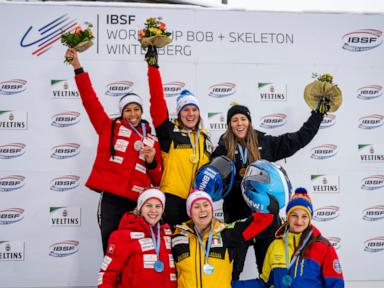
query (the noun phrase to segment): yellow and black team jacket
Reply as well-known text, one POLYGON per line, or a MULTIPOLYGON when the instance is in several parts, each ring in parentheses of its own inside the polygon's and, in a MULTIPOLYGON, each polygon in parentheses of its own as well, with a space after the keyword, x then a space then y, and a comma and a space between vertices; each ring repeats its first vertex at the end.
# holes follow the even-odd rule
MULTIPOLYGON (((172 253, 176 264, 177 276, 177 288, 231 288, 231 283, 234 255, 236 246, 249 245, 245 242, 257 235, 261 235, 265 233, 271 233, 270 229, 272 221, 276 221, 277 218, 270 214, 255 212, 252 216, 246 219, 229 224, 223 223, 216 219, 213 219, 213 236, 209 253, 208 261, 214 268, 214 272, 208 275, 203 272, 203 268, 205 261, 204 247, 201 247, 197 236, 194 230, 192 220, 176 226, 176 230, 172 237, 172 253)), ((204 234, 202 241, 207 248, 208 233, 204 234)))
POLYGON ((191 131, 191 140, 189 137, 188 130, 180 129, 177 120, 173 121, 169 120, 168 110, 164 96, 162 81, 158 68, 149 65, 148 72, 148 76, 150 92, 151 96, 150 101, 151 102, 150 111, 154 126, 156 130, 156 134, 159 140, 163 158, 163 167, 164 167, 162 179, 160 185, 160 190, 177 196, 185 199, 188 197, 196 171, 202 166, 210 161, 211 156, 213 149, 212 143, 205 129, 200 129, 200 134, 198 143, 194 153, 192 148, 191 141, 195 142, 197 133, 196 131, 191 131), (195 153, 198 158, 198 162, 193 164, 190 160, 190 156, 195 153))

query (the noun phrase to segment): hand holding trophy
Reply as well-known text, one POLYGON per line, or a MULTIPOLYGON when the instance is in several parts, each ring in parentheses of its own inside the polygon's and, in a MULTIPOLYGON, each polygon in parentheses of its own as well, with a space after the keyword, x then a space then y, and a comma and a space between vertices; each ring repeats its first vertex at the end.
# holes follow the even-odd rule
POLYGON ((144 29, 140 30, 138 34, 139 38, 139 43, 140 41, 142 49, 148 48, 145 58, 149 65, 153 66, 157 66, 157 52, 156 48, 161 48, 171 43, 172 39, 169 37, 171 33, 166 31, 167 27, 165 23, 160 21, 163 19, 160 17, 155 18, 151 17, 146 20, 144 29))
POLYGON ((341 106, 342 102, 342 92, 336 84, 333 84, 333 76, 327 73, 321 75, 314 81, 306 86, 304 92, 304 98, 306 102, 310 108, 319 112, 320 113, 325 114, 328 112, 334 112, 341 106))
MULTIPOLYGON (((79 26, 77 26, 73 32, 67 32, 62 34, 61 37, 61 43, 65 46, 75 49, 78 52, 82 52, 86 50, 92 46, 93 44, 92 39, 94 38, 92 30, 93 25, 90 23, 86 22, 88 28, 84 29, 83 29, 79 26)), ((65 63, 70 64, 73 59, 69 57, 65 57, 65 63)))

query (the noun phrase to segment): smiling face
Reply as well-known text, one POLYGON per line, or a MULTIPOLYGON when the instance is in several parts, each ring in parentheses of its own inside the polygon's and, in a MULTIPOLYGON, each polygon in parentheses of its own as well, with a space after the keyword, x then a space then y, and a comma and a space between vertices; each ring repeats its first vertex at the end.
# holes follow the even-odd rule
POLYGON ((194 105, 186 105, 180 112, 180 120, 183 126, 189 129, 193 129, 198 125, 200 118, 200 112, 198 108, 194 105))
POLYGON ((164 210, 162 204, 159 199, 154 198, 150 198, 152 199, 147 200, 143 205, 140 212, 145 221, 152 226, 156 225, 159 220, 160 220, 164 210))
POLYGON ((199 232, 200 232, 209 226, 212 220, 213 216, 213 210, 211 205, 209 201, 205 199, 200 199, 202 200, 197 200, 192 204, 191 209, 191 217, 193 221, 194 224, 199 232))
POLYGON ((246 137, 248 129, 250 125, 250 121, 249 120, 244 114, 239 113, 234 115, 233 115, 230 121, 230 126, 233 133, 236 137, 240 139, 244 139, 246 137))
POLYGON ((122 114, 123 118, 129 122, 135 127, 139 125, 141 120, 142 114, 142 110, 140 106, 138 104, 134 103, 130 103, 124 107, 122 114))
POLYGON ((289 231, 293 233, 300 233, 302 232, 309 226, 310 222, 310 217, 305 209, 297 208, 289 214, 288 220, 289 226, 289 231))

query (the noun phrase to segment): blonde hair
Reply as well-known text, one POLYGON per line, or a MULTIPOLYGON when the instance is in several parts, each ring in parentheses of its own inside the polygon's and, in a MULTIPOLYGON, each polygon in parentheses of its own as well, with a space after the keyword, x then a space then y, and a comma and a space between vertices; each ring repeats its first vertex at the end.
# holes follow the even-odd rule
POLYGON ((236 135, 233 132, 229 122, 229 124, 226 131, 223 136, 225 144, 227 151, 227 155, 230 159, 235 160, 235 153, 237 146, 237 142, 240 142, 248 151, 248 163, 251 163, 255 161, 260 159, 259 145, 258 142, 257 135, 256 131, 252 128, 251 121, 249 124, 246 135, 244 139, 238 139, 236 135))

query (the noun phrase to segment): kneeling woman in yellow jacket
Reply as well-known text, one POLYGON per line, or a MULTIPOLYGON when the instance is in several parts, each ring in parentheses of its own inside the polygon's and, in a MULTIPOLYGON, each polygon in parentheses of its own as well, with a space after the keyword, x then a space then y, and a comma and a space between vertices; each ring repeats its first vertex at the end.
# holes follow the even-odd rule
MULTIPOLYGON (((172 253, 176 263, 178 288, 227 288, 231 287, 232 267, 234 255, 235 247, 241 245, 247 245, 244 243, 259 234, 270 233, 267 228, 272 223, 277 221, 278 215, 277 216, 278 208, 273 208, 269 210, 276 213, 272 214, 254 212, 252 216, 247 219, 229 224, 223 223, 213 217, 213 203, 211 198, 208 193, 201 191, 195 191, 190 194, 187 200, 187 213, 191 220, 180 225, 177 225, 175 232, 172 238, 172 253)), ((279 207, 276 203, 275 207, 279 207)))

